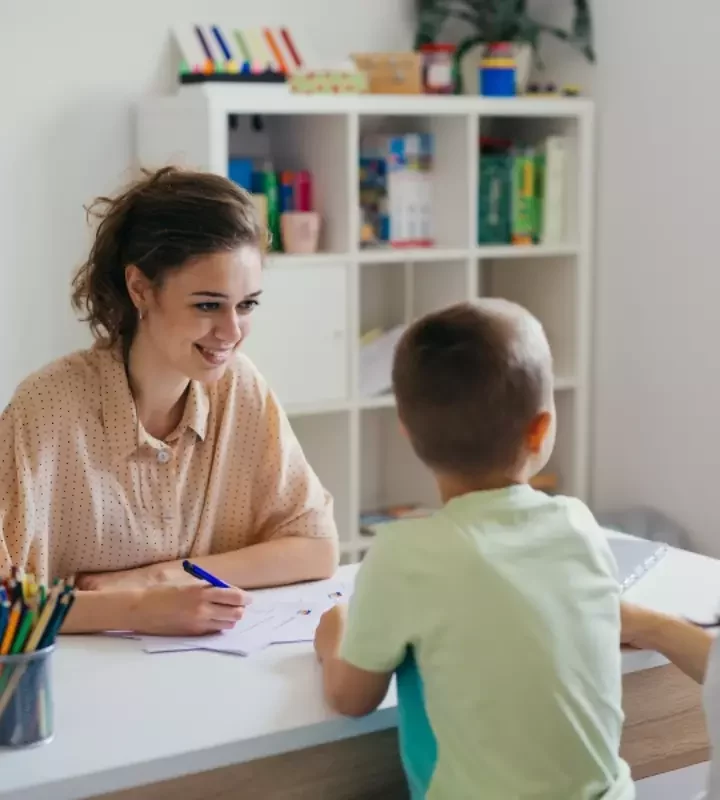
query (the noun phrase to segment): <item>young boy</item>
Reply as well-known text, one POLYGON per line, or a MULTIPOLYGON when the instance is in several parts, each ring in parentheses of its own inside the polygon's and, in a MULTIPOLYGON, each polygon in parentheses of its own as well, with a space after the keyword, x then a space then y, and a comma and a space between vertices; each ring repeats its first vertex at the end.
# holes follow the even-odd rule
POLYGON ((360 569, 349 610, 339 606, 325 615, 315 636, 327 700, 338 712, 352 716, 368 714, 382 702, 394 673, 397 677, 401 753, 413 799, 469 800, 631 800, 635 796, 628 766, 619 756, 621 729, 620 592, 609 547, 589 510, 578 500, 546 495, 531 488, 528 481, 548 462, 555 436, 552 357, 541 324, 524 309, 497 299, 459 305, 423 318, 408 329, 397 348, 392 376, 400 420, 418 457, 434 472, 444 507, 429 518, 400 521, 383 526, 360 569))

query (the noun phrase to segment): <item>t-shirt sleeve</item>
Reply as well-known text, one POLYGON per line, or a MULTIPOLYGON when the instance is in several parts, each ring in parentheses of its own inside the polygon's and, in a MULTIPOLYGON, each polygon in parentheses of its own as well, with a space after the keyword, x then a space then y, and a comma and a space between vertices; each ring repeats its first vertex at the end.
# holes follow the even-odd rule
POLYGON ((266 541, 291 536, 338 539, 333 512, 333 500, 308 462, 300 444, 284 412, 271 391, 265 388, 260 426, 263 445, 253 494, 257 503, 254 514, 257 541, 266 541))
POLYGON ((34 573, 41 582, 47 580, 48 567, 45 549, 36 547, 32 533, 33 527, 33 506, 30 488, 31 471, 26 452, 23 427, 20 416, 11 403, 0 417, 0 576, 8 575, 13 565, 34 573))
POLYGON ((607 535, 590 510, 582 501, 576 498, 567 498, 567 511, 569 522, 575 530, 583 532, 588 539, 590 550, 600 570, 617 582, 619 578, 618 566, 609 543, 607 535))
POLYGON ((343 659, 354 666, 372 672, 390 672, 395 670, 404 659, 409 642, 408 618, 405 607, 409 599, 403 589, 404 580, 401 571, 401 562, 394 554, 397 548, 391 529, 380 532, 360 567, 349 606, 347 626, 340 653, 343 659))

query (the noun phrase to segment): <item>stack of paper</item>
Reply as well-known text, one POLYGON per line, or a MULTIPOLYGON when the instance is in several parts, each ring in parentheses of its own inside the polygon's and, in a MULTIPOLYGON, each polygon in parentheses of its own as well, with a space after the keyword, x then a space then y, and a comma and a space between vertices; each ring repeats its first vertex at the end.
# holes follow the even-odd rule
POLYGON ((248 656, 273 644, 301 642, 312 642, 318 624, 323 613, 335 603, 347 600, 352 592, 352 584, 335 581, 321 581, 316 583, 261 591, 253 594, 253 602, 246 609, 242 619, 232 629, 215 634, 193 637, 142 636, 117 632, 113 634, 140 640, 146 653, 163 653, 193 650, 204 650, 244 656, 248 656))

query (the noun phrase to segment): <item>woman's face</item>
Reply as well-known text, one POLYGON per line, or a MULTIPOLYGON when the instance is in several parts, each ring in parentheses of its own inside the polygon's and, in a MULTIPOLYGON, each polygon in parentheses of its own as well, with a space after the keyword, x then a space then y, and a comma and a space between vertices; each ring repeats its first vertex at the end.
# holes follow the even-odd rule
POLYGON ((233 354, 250 331, 252 313, 258 304, 261 291, 262 261, 258 248, 247 245, 230 252, 221 252, 196 258, 181 268, 165 274, 161 286, 155 289, 137 267, 128 267, 126 276, 129 293, 142 314, 136 336, 143 338, 143 346, 149 345, 155 355, 176 371, 191 379, 211 383, 221 378, 233 354))

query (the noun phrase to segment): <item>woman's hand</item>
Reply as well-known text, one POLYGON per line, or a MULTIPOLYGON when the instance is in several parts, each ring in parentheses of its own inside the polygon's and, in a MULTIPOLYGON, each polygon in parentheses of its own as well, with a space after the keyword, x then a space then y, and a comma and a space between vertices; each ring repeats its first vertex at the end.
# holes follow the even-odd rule
POLYGON ((142 634, 173 636, 202 635, 232 629, 238 620, 242 618, 245 606, 250 602, 249 595, 237 588, 219 588, 206 586, 194 581, 193 585, 185 586, 168 585, 152 587, 141 591, 132 610, 132 630, 142 634))
POLYGON ((337 656, 345 629, 347 617, 347 605, 338 603, 323 614, 315 634, 315 650, 320 662, 337 656))

